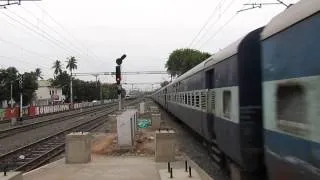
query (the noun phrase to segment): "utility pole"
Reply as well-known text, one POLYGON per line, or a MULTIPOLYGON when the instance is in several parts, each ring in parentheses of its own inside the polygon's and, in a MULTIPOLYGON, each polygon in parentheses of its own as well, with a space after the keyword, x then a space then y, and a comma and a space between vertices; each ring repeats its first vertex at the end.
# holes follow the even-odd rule
POLYGON ((100 100, 102 100, 102 83, 100 81, 100 100))
POLYGON ((13 97, 12 93, 13 95, 13 84, 11 80, 10 84, 11 82, 10 87, 10 106, 12 109, 13 105, 12 107, 13 100, 12 95, 13 97))
POLYGON ((22 123, 22 118, 23 114, 22 113, 23 99, 23 93, 22 95, 23 89, 23 75, 21 75, 19 76, 19 80, 20 94, 20 123, 22 123))
MULTIPOLYGON (((98 76, 100 75, 96 74, 93 74, 94 77, 95 75, 96 81, 96 93, 98 90, 98 76)), ((101 99, 101 83, 100 86, 99 92, 100 91, 99 93, 100 95, 100 101, 101 99)), ((97 92, 97 100, 99 96, 97 92)))
MULTIPOLYGON (((70 101, 71 105, 73 105, 73 94, 72 81, 72 70, 71 72, 71 76, 70 79, 71 77, 70 82, 70 101)), ((72 106, 72 107, 73 107, 74 106, 72 106)))

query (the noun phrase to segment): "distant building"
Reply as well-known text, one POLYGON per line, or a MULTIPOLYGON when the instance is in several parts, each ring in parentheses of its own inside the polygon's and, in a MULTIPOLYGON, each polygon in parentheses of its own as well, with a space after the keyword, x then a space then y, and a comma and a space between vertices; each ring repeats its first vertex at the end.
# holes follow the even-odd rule
POLYGON ((58 87, 53 87, 49 81, 45 80, 39 80, 38 83, 38 89, 35 91, 36 95, 36 99, 35 101, 36 105, 50 105, 55 104, 64 103, 65 97, 62 93, 62 88, 58 87))

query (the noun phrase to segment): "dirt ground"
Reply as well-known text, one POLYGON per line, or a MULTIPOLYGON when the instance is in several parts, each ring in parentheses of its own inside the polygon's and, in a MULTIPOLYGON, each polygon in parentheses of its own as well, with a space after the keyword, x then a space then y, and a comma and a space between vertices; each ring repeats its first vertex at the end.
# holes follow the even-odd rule
MULTIPOLYGON (((117 141, 117 123, 115 119, 110 118, 106 124, 105 127, 105 132, 97 133, 94 134, 94 138, 92 142, 91 150, 93 154, 107 155, 116 156, 123 155, 146 156, 153 156, 154 154, 155 144, 154 140, 155 140, 154 130, 153 132, 150 128, 144 129, 139 129, 139 127, 135 137, 134 145, 131 149, 125 150, 121 150, 118 148, 117 141)), ((138 118, 149 118, 149 117, 145 115, 140 117, 138 118)))
MULTIPOLYGON (((117 123, 115 119, 110 118, 105 125, 104 131, 99 133, 94 134, 94 140, 93 138, 91 149, 93 154, 105 155, 112 156, 154 156, 155 150, 155 132, 151 128, 141 129, 138 128, 135 138, 134 145, 131 149, 125 150, 120 150, 117 145, 117 123)), ((151 119, 151 113, 147 112, 147 113, 138 116, 138 119, 151 119)), ((183 156, 182 152, 178 146, 176 146, 176 156, 179 160, 183 156)), ((166 129, 169 126, 165 126, 166 129)))

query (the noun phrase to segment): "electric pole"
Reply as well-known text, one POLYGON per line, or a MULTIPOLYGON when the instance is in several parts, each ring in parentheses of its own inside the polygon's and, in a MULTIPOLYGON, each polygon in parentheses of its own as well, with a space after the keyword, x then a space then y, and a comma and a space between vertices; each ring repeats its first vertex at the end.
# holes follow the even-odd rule
POLYGON ((22 113, 23 99, 23 75, 19 75, 19 81, 20 95, 20 123, 22 123, 22 118, 23 114, 22 113))
POLYGON ((72 81, 72 72, 71 70, 70 83, 70 102, 73 108, 73 94, 72 81))
POLYGON ((10 105, 11 109, 13 106, 12 107, 13 100, 13 96, 12 98, 13 94, 13 84, 11 80, 10 85, 10 105))

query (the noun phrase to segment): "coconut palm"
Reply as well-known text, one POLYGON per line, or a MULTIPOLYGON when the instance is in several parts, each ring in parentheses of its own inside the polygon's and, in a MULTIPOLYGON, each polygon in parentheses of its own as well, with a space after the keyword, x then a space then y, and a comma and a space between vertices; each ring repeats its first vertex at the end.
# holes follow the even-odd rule
POLYGON ((62 61, 56 60, 54 63, 52 68, 54 69, 54 74, 57 75, 61 74, 62 73, 62 69, 61 62, 62 61))
POLYGON ((66 58, 68 59, 66 68, 69 69, 71 77, 70 84, 70 101, 72 105, 73 102, 73 98, 72 83, 72 71, 75 69, 77 69, 77 61, 75 57, 73 56, 69 57, 71 58, 66 58))
POLYGON ((43 79, 42 74, 42 72, 40 68, 36 68, 35 70, 35 74, 37 78, 43 79))
POLYGON ((70 56, 72 57, 68 58, 67 64, 66 68, 69 69, 69 70, 72 76, 72 71, 75 69, 77 69, 77 60, 74 56, 70 56))

